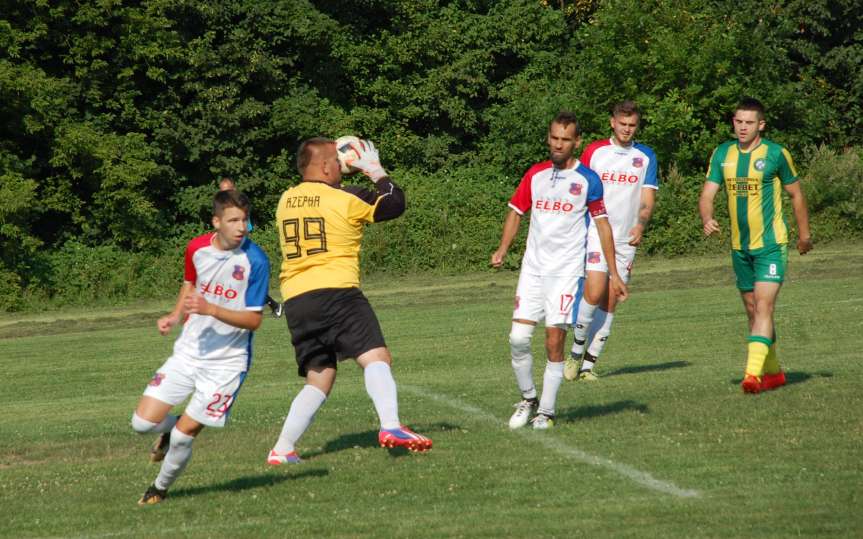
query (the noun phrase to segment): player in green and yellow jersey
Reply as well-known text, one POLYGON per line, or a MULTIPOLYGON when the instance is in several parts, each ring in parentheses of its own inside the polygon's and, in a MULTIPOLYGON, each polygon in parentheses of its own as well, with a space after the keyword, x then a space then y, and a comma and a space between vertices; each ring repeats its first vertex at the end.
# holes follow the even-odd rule
POLYGON ((736 278, 749 321, 748 356, 742 387, 744 392, 755 393, 785 385, 785 376, 780 367, 776 353, 776 337, 773 318, 774 307, 785 273, 787 258, 788 229, 782 213, 782 190, 789 194, 798 228, 797 250, 802 255, 812 249, 807 206, 790 153, 783 146, 760 137, 766 125, 763 106, 757 99, 743 98, 736 108, 732 121, 736 139, 722 144, 714 150, 699 202, 699 208, 705 236, 721 231, 714 217, 714 197, 724 183, 727 194, 731 226, 732 260, 736 278))

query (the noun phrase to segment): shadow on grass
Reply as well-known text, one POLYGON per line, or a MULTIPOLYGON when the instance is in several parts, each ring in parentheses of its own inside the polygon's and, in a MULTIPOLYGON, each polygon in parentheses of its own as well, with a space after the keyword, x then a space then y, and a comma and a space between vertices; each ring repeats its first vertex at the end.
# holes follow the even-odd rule
MULTIPOLYGON (((786 372, 786 386, 793 385, 806 382, 814 377, 825 378, 832 378, 834 373, 827 371, 821 371, 812 373, 812 374, 804 372, 794 371, 786 372)), ((738 385, 742 383, 742 377, 738 377, 730 381, 731 384, 738 385)))
POLYGON ((649 365, 625 367, 601 374, 602 378, 613 376, 629 374, 637 374, 646 372, 661 371, 686 367, 691 365, 691 362, 679 360, 681 361, 674 361, 649 365))
POLYGON ((629 411, 635 411, 641 413, 648 413, 649 409, 647 405, 630 400, 625 400, 605 405, 583 406, 571 408, 560 413, 556 416, 560 420, 572 421, 604 416, 629 411))
MULTIPOLYGON (((341 435, 337 438, 326 443, 322 449, 305 452, 301 452, 300 456, 305 459, 312 459, 322 455, 355 448, 362 448, 379 447, 378 436, 378 430, 341 435)), ((416 432, 433 437, 430 433, 460 429, 460 426, 446 422, 438 422, 427 424, 416 424, 409 427, 416 432)), ((397 457, 406 455, 410 452, 403 448, 386 449, 390 455, 397 457)))
POLYGON ((223 491, 237 492, 250 489, 272 486, 274 486, 285 481, 314 477, 323 477, 329 474, 328 470, 320 469, 309 469, 287 475, 282 475, 264 474, 256 476, 248 476, 213 485, 180 489, 169 493, 170 497, 176 498, 197 495, 210 492, 223 491))

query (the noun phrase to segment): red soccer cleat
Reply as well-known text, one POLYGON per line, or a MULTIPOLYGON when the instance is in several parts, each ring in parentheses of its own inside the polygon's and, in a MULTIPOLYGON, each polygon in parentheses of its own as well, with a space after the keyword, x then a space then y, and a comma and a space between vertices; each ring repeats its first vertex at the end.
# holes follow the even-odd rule
POLYGON ((432 445, 432 440, 414 432, 403 425, 395 429, 382 429, 379 433, 379 442, 382 447, 390 448, 403 447, 413 452, 422 452, 431 449, 432 445))
POLYGON ((741 384, 741 387, 744 393, 757 394, 762 390, 762 380, 758 377, 750 374, 746 374, 741 384))
POLYGON ((780 372, 772 374, 766 373, 762 376, 761 389, 763 391, 773 390, 786 384, 786 380, 785 373, 780 370, 780 372))
POLYGON ((267 464, 274 466, 278 466, 284 464, 297 464, 302 461, 296 452, 292 451, 286 454, 278 454, 275 450, 271 450, 267 459, 267 464))

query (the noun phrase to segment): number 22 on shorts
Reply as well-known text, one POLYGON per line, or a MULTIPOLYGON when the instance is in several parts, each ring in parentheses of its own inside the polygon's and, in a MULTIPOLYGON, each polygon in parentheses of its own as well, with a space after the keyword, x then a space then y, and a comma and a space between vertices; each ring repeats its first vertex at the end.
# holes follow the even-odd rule
POLYGON ((218 418, 225 414, 228 410, 233 399, 233 395, 228 394, 214 393, 212 399, 206 407, 207 415, 218 418))

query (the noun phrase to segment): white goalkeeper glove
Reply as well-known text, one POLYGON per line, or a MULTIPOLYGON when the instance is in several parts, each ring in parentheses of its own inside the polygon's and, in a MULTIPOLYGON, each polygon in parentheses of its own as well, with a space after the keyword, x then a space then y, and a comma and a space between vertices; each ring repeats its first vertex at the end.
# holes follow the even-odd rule
POLYGON ((353 145, 359 157, 350 163, 351 166, 358 169, 376 183, 382 178, 388 175, 380 163, 379 158, 379 154, 373 143, 369 140, 361 139, 358 145, 353 145))

